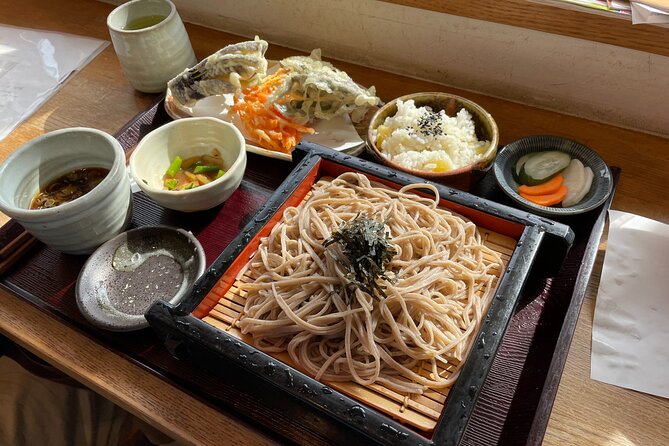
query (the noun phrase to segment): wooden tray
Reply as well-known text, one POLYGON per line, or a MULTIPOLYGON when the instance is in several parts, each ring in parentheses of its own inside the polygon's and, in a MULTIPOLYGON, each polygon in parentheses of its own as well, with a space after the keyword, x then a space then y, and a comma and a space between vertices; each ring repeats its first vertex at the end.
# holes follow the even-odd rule
MULTIPOLYGON (((577 237, 560 269, 543 275, 538 268, 532 271, 490 369, 464 430, 461 445, 499 444, 512 445, 541 443, 592 268, 612 196, 602 207, 586 214, 561 220, 571 227, 577 237)), ((256 379, 246 379, 248 373, 228 362, 209 361, 205 366, 175 359, 150 329, 128 334, 106 332, 89 325, 77 310, 73 284, 87 257, 63 255, 38 243, 22 259, 0 277, 1 286, 131 361, 215 407, 232 418, 244 418, 281 442, 313 446, 344 442, 346 438, 335 437, 326 429, 316 413, 309 411, 293 411, 290 406, 271 401, 272 396, 279 397, 274 388, 256 379), (255 393, 264 393, 270 403, 260 404, 255 393)), ((252 218, 291 171, 291 164, 249 154, 248 166, 242 185, 226 204, 209 212, 187 215, 163 210, 141 193, 134 194, 133 227, 161 223, 179 226, 192 231, 204 246, 209 266, 252 218)), ((116 136, 126 150, 132 149, 145 134, 170 120, 161 101, 131 120, 116 136)), ((473 194, 512 206, 510 200, 498 189, 492 176, 488 174, 472 190, 473 194)), ((0 245, 7 245, 21 233, 20 225, 11 221, 0 229, 0 245)), ((619 169, 612 168, 615 179, 619 178, 619 169)), ((352 411, 353 420, 360 414, 352 411)), ((362 437, 355 437, 361 442, 368 441, 362 437)))

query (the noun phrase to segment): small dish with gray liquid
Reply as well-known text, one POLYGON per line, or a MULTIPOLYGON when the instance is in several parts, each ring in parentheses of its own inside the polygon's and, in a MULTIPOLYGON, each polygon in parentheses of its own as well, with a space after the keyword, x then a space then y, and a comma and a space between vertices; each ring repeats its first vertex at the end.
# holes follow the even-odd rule
POLYGON ((149 327, 144 314, 151 304, 159 299, 176 304, 189 293, 194 283, 205 270, 205 256, 202 246, 190 232, 181 229, 158 225, 142 227, 125 232, 104 244, 93 253, 85 264, 77 280, 76 291, 77 303, 81 312, 89 322, 101 328, 114 331, 130 331, 149 327))

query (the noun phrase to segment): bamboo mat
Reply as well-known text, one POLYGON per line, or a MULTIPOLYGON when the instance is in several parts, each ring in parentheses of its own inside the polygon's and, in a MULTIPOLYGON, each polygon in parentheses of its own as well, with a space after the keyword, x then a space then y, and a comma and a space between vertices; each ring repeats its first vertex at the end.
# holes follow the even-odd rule
MULTIPOLYGON (((427 390, 421 395, 411 395, 401 394, 382 385, 363 386, 353 382, 324 382, 324 384, 384 413, 400 422, 426 432, 430 432, 434 429, 446 403, 449 389, 427 390)), ((207 298, 214 298, 219 302, 202 320, 232 335, 253 346, 251 336, 242 334, 238 329, 232 326, 243 310, 246 299, 246 291, 239 290, 239 284, 254 280, 247 274, 238 278, 228 290, 223 280, 219 281, 211 290, 207 298)), ((514 239, 486 229, 479 228, 484 244, 499 254, 503 264, 496 273, 498 278, 504 270, 516 245, 514 239)), ((276 359, 298 370, 301 370, 286 353, 270 354, 276 359)), ((452 363, 439 369, 440 376, 449 376, 458 365, 458 361, 453 358, 452 363)), ((424 369, 419 372, 427 376, 431 372, 424 369)), ((497 280, 492 284, 496 288, 497 280)))
MULTIPOLYGON (((402 423, 428 433, 433 431, 446 404, 449 388, 439 389, 428 389, 419 395, 400 393, 380 384, 364 386, 351 381, 345 382, 322 381, 328 386, 386 414, 402 423)), ((231 286, 225 274, 205 296, 205 301, 216 301, 217 303, 202 320, 226 332, 252 346, 252 336, 243 334, 233 325, 243 311, 246 300, 247 292, 238 288, 241 283, 249 283, 256 279, 247 271, 244 275, 235 279, 231 286)), ((502 265, 494 273, 498 278, 490 285, 495 288, 516 246, 516 240, 486 228, 478 227, 482 242, 492 250, 498 253, 502 260, 502 265)), ((439 367, 439 375, 445 379, 460 365, 456 358, 450 358, 449 363, 439 367)), ((274 358, 300 371, 306 372, 295 364, 286 352, 269 354, 274 358)), ((427 377, 432 373, 427 367, 415 371, 427 377)), ((313 192, 308 191, 301 201, 307 201, 313 192)), ((493 262, 492 256, 484 256, 485 261, 493 262)), ((330 180, 330 176, 320 178, 330 180)), ((230 271, 236 276, 238 271, 230 271)), ((251 242, 259 243, 258 239, 251 242)))

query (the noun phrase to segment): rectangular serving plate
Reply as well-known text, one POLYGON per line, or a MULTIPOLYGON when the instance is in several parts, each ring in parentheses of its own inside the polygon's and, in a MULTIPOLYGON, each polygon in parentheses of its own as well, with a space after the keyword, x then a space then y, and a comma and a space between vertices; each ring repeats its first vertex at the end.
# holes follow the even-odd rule
MULTIPOLYGON (((200 363, 214 357, 220 363, 230 362, 270 384, 284 397, 287 410, 310 410, 318 416, 320 424, 336 433, 336 442, 345 443, 363 438, 379 444, 425 444, 454 445, 459 443, 527 277, 538 256, 539 249, 549 247, 552 259, 563 259, 575 236, 569 227, 465 193, 437 185, 441 196, 440 205, 471 219, 505 255, 505 266, 489 309, 455 384, 446 393, 429 392, 408 402, 380 387, 367 389, 355 384, 320 383, 302 373, 285 356, 273 357, 259 351, 235 330, 230 331, 230 323, 240 309, 243 297, 235 293, 237 273, 255 251, 260 241, 281 218, 285 208, 300 204, 318 178, 325 176, 335 177, 344 172, 355 171, 396 190, 407 184, 426 181, 384 167, 313 145, 305 144, 294 153, 296 167, 256 216, 229 245, 195 286, 191 296, 175 307, 161 301, 152 306, 145 316, 175 357, 191 357, 200 363)), ((540 264, 542 268, 558 268, 557 264, 540 264)), ((264 395, 255 395, 262 403, 264 395)))

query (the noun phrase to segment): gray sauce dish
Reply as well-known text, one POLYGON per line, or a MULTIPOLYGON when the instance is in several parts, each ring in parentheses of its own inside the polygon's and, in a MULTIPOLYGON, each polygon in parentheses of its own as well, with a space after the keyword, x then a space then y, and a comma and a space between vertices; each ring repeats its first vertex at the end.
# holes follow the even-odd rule
POLYGON ((138 228, 123 233, 103 244, 87 260, 79 275, 76 286, 76 298, 79 309, 86 319, 95 326, 112 331, 131 331, 149 327, 143 313, 159 298, 175 305, 189 293, 194 283, 205 270, 205 253, 199 241, 187 230, 158 225, 138 228))

